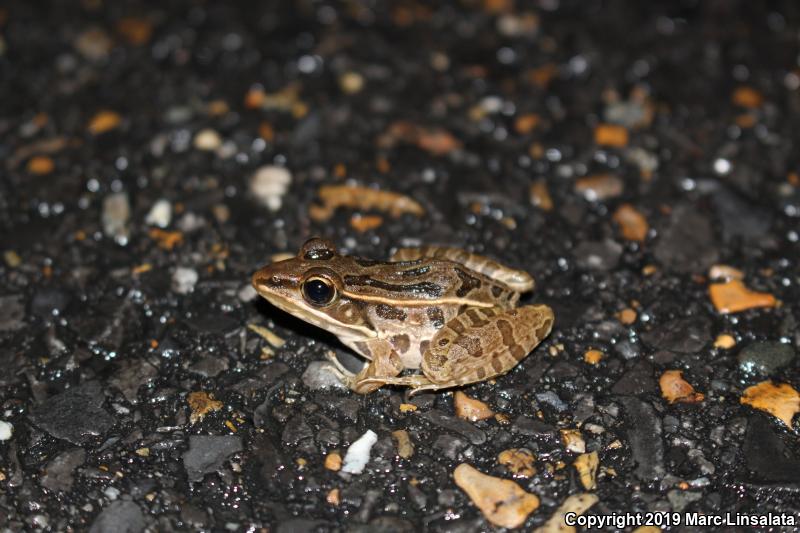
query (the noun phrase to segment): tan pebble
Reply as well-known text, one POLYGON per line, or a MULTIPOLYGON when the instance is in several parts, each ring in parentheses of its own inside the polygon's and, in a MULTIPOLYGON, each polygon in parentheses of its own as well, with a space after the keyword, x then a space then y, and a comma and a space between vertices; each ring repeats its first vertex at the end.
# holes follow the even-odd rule
POLYGON ((325 468, 332 471, 340 471, 342 464, 342 458, 339 452, 334 451, 326 455, 324 463, 325 468))
POLYGON ((456 391, 453 398, 455 413, 458 417, 474 422, 492 417, 495 414, 487 404, 477 399, 471 398, 461 391, 456 391))
POLYGON ((709 288, 710 297, 713 304, 719 313, 725 314, 738 312, 753 308, 768 307, 773 307, 777 305, 777 300, 772 294, 753 291, 749 289, 739 280, 734 279, 727 282, 711 284, 709 288))
POLYGON ((413 456, 414 452, 414 447, 407 430, 397 430, 392 432, 392 434, 397 446, 397 452, 400 457, 404 459, 407 459, 413 456))
POLYGON ((283 346, 286 341, 282 338, 270 330, 262 326, 254 324, 249 324, 247 328, 254 332, 266 340, 269 344, 275 348, 279 348, 283 346))
POLYGON ((100 28, 91 28, 78 35, 73 44, 80 54, 89 60, 98 61, 107 58, 113 46, 113 41, 106 31, 100 28))
POLYGON ((496 422, 502 425, 506 425, 510 424, 510 419, 508 415, 501 413, 496 413, 494 419, 495 417, 496 422))
POLYGON ((497 458, 497 462, 505 467, 514 477, 525 478, 529 478, 536 474, 536 470, 534 466, 535 457, 532 452, 524 448, 512 448, 501 452, 497 458))
POLYGON ((26 169, 29 173, 37 175, 45 175, 51 173, 55 168, 54 160, 47 156, 34 156, 27 162, 26 169))
POLYGON ((615 212, 612 218, 615 223, 619 225, 623 237, 628 240, 641 242, 645 240, 649 227, 648 223, 644 215, 630 204, 622 204, 615 212))
POLYGON ((696 403, 704 401, 704 394, 695 392, 693 386, 684 380, 682 376, 682 371, 678 370, 668 370, 663 373, 659 380, 662 396, 670 403, 696 403))
POLYGON ((738 106, 750 109, 754 109, 760 107, 763 102, 763 95, 758 91, 750 87, 744 86, 736 89, 732 96, 732 102, 738 106))
POLYGON ((623 147, 627 145, 629 140, 628 130, 622 126, 609 124, 601 124, 594 129, 594 139, 596 144, 602 146, 619 147, 623 147))
POLYGON ((218 132, 209 128, 201 130, 195 135, 193 142, 195 148, 206 151, 213 151, 219 148, 222 144, 222 140, 218 132))
POLYGON ((619 196, 624 191, 624 183, 619 177, 612 174, 598 174, 577 179, 574 186, 575 191, 580 194, 586 199, 590 201, 601 201, 619 196))
POLYGON ((585 442, 579 430, 575 429, 560 429, 562 443, 568 451, 575 453, 583 453, 586 451, 585 442))
POLYGON ((340 502, 340 488, 334 488, 329 491, 326 497, 326 501, 328 504, 338 506, 340 502))
POLYGON ((730 349, 736 345, 736 341, 734 337, 729 334, 719 334, 715 340, 714 345, 715 348, 730 349))
POLYGON ((21 265, 22 261, 21 257, 20 257, 16 251, 12 250, 6 250, 3 254, 4 260, 6 264, 9 268, 16 268, 21 265))
POLYGON ((134 450, 136 454, 142 457, 148 457, 150 454, 150 449, 146 447, 145 447, 134 450))
POLYGON ((89 132, 94 135, 98 135, 117 128, 121 122, 122 118, 119 114, 113 111, 100 111, 89 121, 88 128, 89 132))
POLYGON ((659 533, 662 531, 659 527, 655 526, 640 526, 632 531, 631 533, 659 533))
POLYGON ((187 394, 187 402, 191 410, 190 419, 190 423, 193 424, 202 420, 208 413, 219 410, 223 407, 223 402, 213 399, 213 396, 206 392, 202 391, 197 391, 187 394))
POLYGON ((354 214, 350 220, 350 226, 359 233, 363 233, 380 227, 383 223, 383 217, 376 215, 368 215, 354 214))
POLYGON ((532 113, 519 116, 515 121, 514 126, 517 133, 523 134, 527 134, 534 130, 537 127, 541 120, 540 116, 532 113))
POLYGON ((589 364, 595 365, 599 363, 603 359, 604 355, 602 351, 593 349, 587 350, 584 354, 584 361, 589 364))
POLYGON ((546 180, 542 178, 537 180, 530 185, 529 193, 530 203, 546 212, 552 211, 554 206, 553 201, 548 189, 546 180))
POLYGON ((590 493, 582 493, 569 496, 556 510, 544 525, 534 531, 534 533, 574 533, 576 530, 575 526, 568 526, 566 523, 566 517, 567 513, 573 513, 578 516, 583 514, 600 499, 594 494, 590 493))
POLYGON ((624 325, 628 325, 632 324, 636 321, 637 317, 636 311, 630 308, 626 308, 616 314, 617 319, 624 325))
POLYGON ((343 92, 347 94, 357 94, 363 89, 365 82, 364 77, 360 74, 356 72, 345 72, 339 79, 339 85, 343 92))
POLYGON ((408 403, 401 403, 399 407, 399 411, 402 413, 406 413, 413 412, 418 410, 418 406, 414 404, 408 403))
POLYGON ((581 482, 584 488, 588 490, 594 490, 596 487, 596 475, 599 464, 599 458, 597 452, 595 451, 589 453, 585 453, 578 456, 573 464, 577 471, 581 482))
POLYGON ((728 265, 718 264, 712 266, 709 270, 708 275, 709 279, 714 280, 725 280, 725 281, 733 279, 742 280, 744 277, 744 273, 740 270, 728 265))
POLYGON ((792 428, 792 419, 800 410, 800 393, 791 386, 783 383, 774 383, 770 381, 765 381, 747 388, 741 397, 740 402, 771 414, 783 422, 787 427, 792 428))
POLYGON ((152 22, 148 19, 135 17, 124 17, 117 22, 117 30, 125 39, 128 43, 137 46, 142 45, 148 42, 152 34, 153 26, 152 22))
POLYGON ((499 527, 513 528, 520 527, 531 513, 539 507, 539 499, 536 495, 528 493, 513 481, 493 477, 482 473, 468 464, 462 463, 455 469, 454 474, 455 483, 467 494, 475 505, 480 509, 487 521, 499 527))

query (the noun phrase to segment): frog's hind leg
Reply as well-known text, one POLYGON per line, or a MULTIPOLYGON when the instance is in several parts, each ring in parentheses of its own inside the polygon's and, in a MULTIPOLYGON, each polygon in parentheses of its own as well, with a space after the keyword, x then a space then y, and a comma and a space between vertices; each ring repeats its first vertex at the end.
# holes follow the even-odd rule
POLYGON ((424 354, 421 367, 424 374, 434 383, 450 386, 459 386, 486 380, 508 372, 533 350, 551 331, 554 320, 552 309, 545 305, 532 305, 508 310, 472 308, 457 316, 446 324, 431 341, 428 351, 424 354))
POLYGON ((458 248, 434 246, 426 246, 417 248, 400 248, 390 257, 390 261, 411 261, 424 258, 431 258, 447 260, 461 264, 470 269, 502 282, 513 290, 520 293, 529 291, 534 288, 534 280, 527 272, 511 268, 484 256, 467 252, 458 248))
POLYGON ((412 388, 412 395, 420 392, 455 387, 490 379, 508 372, 551 332, 554 319, 552 310, 547 305, 532 305, 505 311, 498 308, 471 308, 447 323, 433 338, 427 351, 423 354, 422 367, 423 374, 381 379, 380 384, 407 386, 412 388))

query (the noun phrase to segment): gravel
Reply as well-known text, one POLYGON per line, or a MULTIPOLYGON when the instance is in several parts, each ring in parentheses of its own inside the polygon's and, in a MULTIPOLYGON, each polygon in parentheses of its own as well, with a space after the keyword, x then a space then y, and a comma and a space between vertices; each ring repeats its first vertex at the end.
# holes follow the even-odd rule
POLYGON ((0 166, 0 518, 0 531, 485 531, 493 527, 495 494, 472 500, 478 482, 523 490, 539 503, 516 515, 524 532, 559 523, 565 511, 601 514, 650 511, 800 513, 797 393, 800 383, 798 224, 800 201, 795 121, 799 80, 793 47, 800 25, 794 3, 713 2, 625 3, 548 2, 356 3, 100 2, 39 3, 10 0, 0 6, 0 166), (397 247, 439 243, 480 253, 532 273, 537 287, 522 303, 546 303, 555 309, 555 330, 543 344, 504 376, 459 389, 494 414, 473 422, 457 416, 450 390, 408 397, 403 389, 388 386, 366 396, 352 394, 327 370, 329 349, 350 369, 363 363, 335 338, 267 304, 248 284, 253 271, 282 254, 293 254, 311 236, 327 237, 348 253, 382 261, 397 247), (599 461, 596 489, 584 494, 563 436, 577 431, 599 461), (497 461, 503 451, 530 449, 535 473, 522 480, 497 461), (661 378, 668 371, 697 392, 671 404, 661 393, 661 378), (723 287, 724 302, 711 300, 711 268, 743 278, 723 287), (326 467, 326 457, 361 449, 347 473, 326 467), (214 409, 195 417, 188 398, 213 400, 214 409), (457 468, 492 478, 453 479, 457 468))

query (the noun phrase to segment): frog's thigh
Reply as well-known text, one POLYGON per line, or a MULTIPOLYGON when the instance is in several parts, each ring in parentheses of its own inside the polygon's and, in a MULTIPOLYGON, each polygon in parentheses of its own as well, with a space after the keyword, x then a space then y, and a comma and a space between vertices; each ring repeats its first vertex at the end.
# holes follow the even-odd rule
POLYGON ((393 378, 403 371, 404 366, 399 356, 390 343, 384 340, 369 341, 368 350, 372 359, 369 362, 361 371, 349 380, 348 386, 355 392, 361 394, 366 394, 379 388, 385 383, 384 379, 393 378))
POLYGON ((426 258, 444 259, 458 263, 470 269, 502 282, 518 292, 526 292, 534 288, 534 280, 527 272, 509 267, 484 256, 468 252, 463 249, 437 246, 427 246, 418 248, 400 248, 390 257, 390 261, 409 261, 426 258))
POLYGON ((531 305, 504 311, 498 308, 470 308, 449 321, 432 339, 428 349, 423 355, 421 368, 425 376, 438 388, 457 386, 482 381, 506 373, 527 355, 550 333, 554 319, 552 310, 547 305, 531 305))

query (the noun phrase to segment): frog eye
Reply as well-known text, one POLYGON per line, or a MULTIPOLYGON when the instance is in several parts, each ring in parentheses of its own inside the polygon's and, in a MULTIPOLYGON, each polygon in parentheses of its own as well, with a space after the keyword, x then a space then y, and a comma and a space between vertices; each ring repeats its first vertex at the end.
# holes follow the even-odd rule
POLYGON ((319 277, 311 277, 304 281, 302 288, 303 298, 312 305, 323 306, 330 304, 334 299, 336 295, 336 291, 334 286, 329 280, 319 277))

